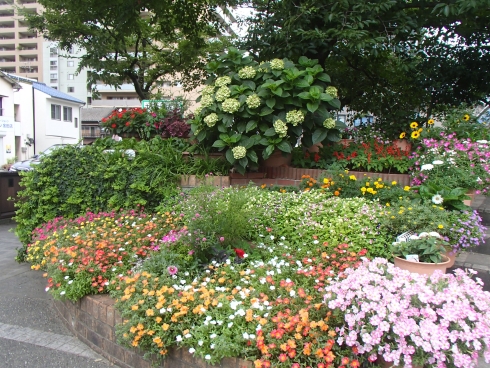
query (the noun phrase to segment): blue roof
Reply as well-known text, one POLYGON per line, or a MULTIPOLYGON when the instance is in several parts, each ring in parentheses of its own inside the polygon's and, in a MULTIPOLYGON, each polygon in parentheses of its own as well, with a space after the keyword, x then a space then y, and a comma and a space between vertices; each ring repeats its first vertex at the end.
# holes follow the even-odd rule
POLYGON ((69 101, 81 104, 85 104, 85 102, 71 96, 56 89, 52 88, 48 86, 43 83, 37 82, 33 82, 32 84, 33 88, 47 94, 52 97, 69 101))

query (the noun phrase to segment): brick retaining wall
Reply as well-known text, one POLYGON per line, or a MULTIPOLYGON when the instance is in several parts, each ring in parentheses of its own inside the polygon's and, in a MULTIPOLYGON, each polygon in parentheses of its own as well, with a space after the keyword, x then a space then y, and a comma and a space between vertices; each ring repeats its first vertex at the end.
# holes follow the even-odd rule
POLYGON ((171 368, 252 368, 254 363, 236 358, 224 358, 219 366, 210 365, 198 358, 194 358, 186 349, 170 349, 169 354, 161 364, 144 359, 142 351, 125 348, 116 343, 115 326, 122 322, 121 316, 114 307, 114 300, 108 295, 89 295, 76 302, 55 300, 54 305, 64 324, 75 336, 92 349, 116 365, 123 368, 150 368, 154 367, 171 368))

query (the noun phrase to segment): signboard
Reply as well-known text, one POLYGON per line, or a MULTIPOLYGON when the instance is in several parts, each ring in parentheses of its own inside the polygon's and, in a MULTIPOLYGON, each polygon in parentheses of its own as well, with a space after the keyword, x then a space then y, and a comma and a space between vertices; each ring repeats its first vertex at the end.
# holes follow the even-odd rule
POLYGON ((181 100, 174 100, 168 99, 170 100, 143 100, 142 103, 142 108, 146 108, 148 111, 152 111, 152 107, 159 107, 157 108, 164 106, 168 112, 169 111, 178 108, 183 109, 183 101, 181 100))

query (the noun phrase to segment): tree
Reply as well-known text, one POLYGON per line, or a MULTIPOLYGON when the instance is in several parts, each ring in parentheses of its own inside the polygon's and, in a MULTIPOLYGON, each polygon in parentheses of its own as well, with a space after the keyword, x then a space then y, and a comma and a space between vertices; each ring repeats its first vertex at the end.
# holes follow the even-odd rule
POLYGON ((87 80, 89 87, 99 81, 117 88, 128 82, 133 84, 140 100, 148 99, 158 80, 165 76, 180 78, 185 89, 189 90, 200 84, 207 55, 222 51, 225 40, 220 34, 221 23, 215 12, 216 7, 229 5, 228 0, 198 0, 191 2, 180 0, 115 0, 111 1, 89 0, 76 1, 56 0, 38 0, 45 10, 40 14, 22 12, 32 28, 49 40, 58 41, 61 48, 66 51, 75 45, 86 51, 80 58, 79 69, 86 68, 91 71, 87 80))
POLYGON ((463 0, 443 2, 430 0, 319 0, 253 0, 257 12, 250 20, 251 25, 248 38, 239 46, 248 49, 261 61, 276 57, 287 57, 294 60, 302 55, 318 59, 339 89, 342 103, 357 111, 374 113, 382 122, 401 122, 416 117, 426 117, 444 106, 457 104, 462 102, 471 103, 487 99, 490 94, 490 86, 485 77, 490 70, 489 36, 490 0, 463 0))

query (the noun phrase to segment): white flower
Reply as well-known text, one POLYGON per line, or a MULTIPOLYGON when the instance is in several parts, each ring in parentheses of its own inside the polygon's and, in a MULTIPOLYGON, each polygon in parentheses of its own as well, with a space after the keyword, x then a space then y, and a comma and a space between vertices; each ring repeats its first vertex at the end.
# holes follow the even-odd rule
POLYGON ((233 322, 229 322, 228 324, 228 328, 231 328, 233 326, 233 322))
POLYGON ((69 283, 67 284, 72 284, 73 282, 73 280, 71 280, 67 282, 69 283))
POLYGON ((437 194, 432 197, 432 202, 437 205, 443 203, 444 199, 441 195, 437 194))
POLYGON ((435 232, 429 232, 429 235, 433 237, 439 238, 441 237, 439 233, 435 232))
POLYGON ((189 338, 193 336, 189 333, 183 336, 186 338, 189 338))
POLYGON ((65 291, 61 291, 60 294, 60 295, 64 295, 66 292, 65 291))
POLYGON ((181 335, 177 335, 179 336, 176 336, 176 340, 177 342, 181 342, 183 340, 181 335))
POLYGON ((50 290, 49 289, 51 288, 47 287, 45 289, 46 292, 50 290))
POLYGON ((435 167, 431 164, 426 164, 422 165, 420 170, 422 171, 427 170, 431 170, 435 167))
POLYGON ((237 160, 238 160, 246 156, 246 148, 242 146, 239 146, 232 148, 233 157, 237 160))
POLYGON ((201 340, 199 340, 198 343, 199 346, 202 346, 203 345, 203 341, 201 340))
POLYGON ((442 165, 444 162, 440 160, 436 160, 432 162, 432 164, 437 165, 442 165))
POLYGON ((290 296, 293 297, 295 296, 295 291, 293 290, 290 291, 290 296))
POLYGON ((206 360, 210 360, 211 358, 212 357, 208 354, 204 356, 206 357, 205 358, 206 360))
POLYGON ((244 332, 242 336, 243 336, 244 339, 248 340, 249 338, 249 334, 246 332, 244 332))
POLYGON ((210 335, 210 338, 213 339, 217 337, 217 334, 214 333, 210 335))
MULTIPOLYGON (((232 98, 228 98, 223 102, 222 103, 222 110, 229 113, 233 114, 234 112, 238 111, 240 107, 240 102, 237 100, 232 98)), ((202 105, 202 101, 201 99, 201 103, 202 105)))
POLYGON ((271 69, 276 70, 283 70, 284 68, 284 61, 276 58, 276 59, 271 60, 270 63, 271 69))
POLYGON ((190 348, 189 351, 189 353, 193 354, 196 350, 194 348, 190 348))

